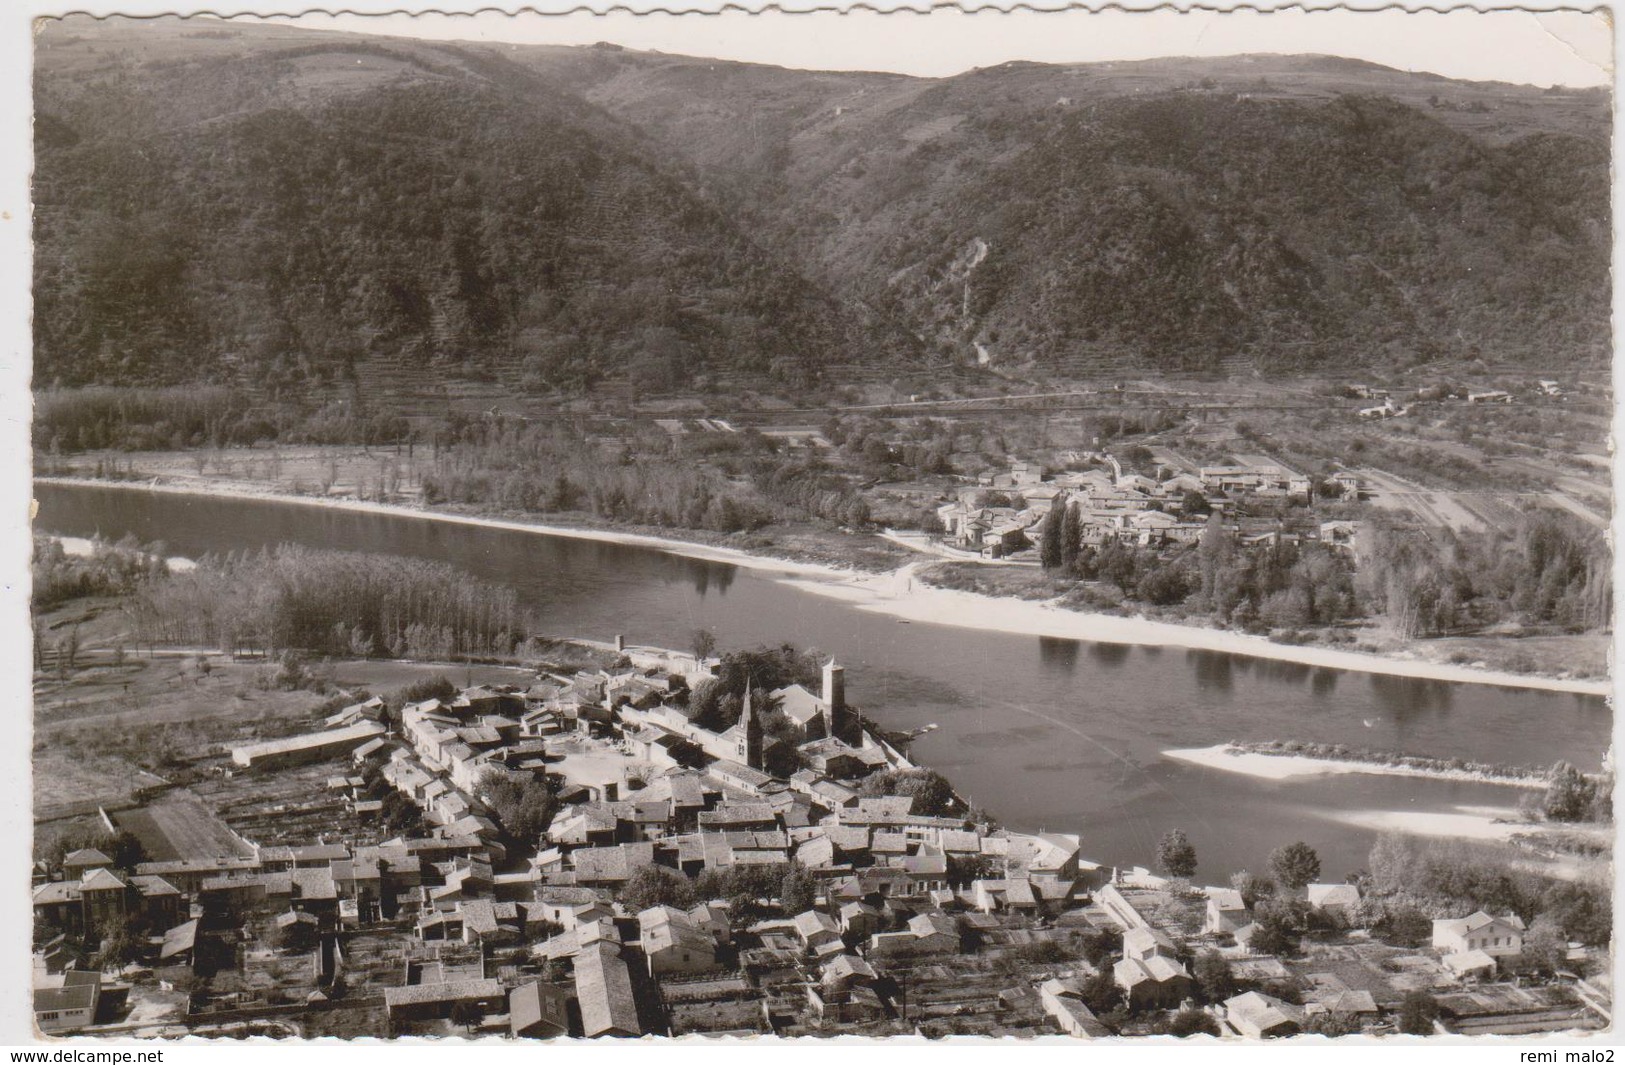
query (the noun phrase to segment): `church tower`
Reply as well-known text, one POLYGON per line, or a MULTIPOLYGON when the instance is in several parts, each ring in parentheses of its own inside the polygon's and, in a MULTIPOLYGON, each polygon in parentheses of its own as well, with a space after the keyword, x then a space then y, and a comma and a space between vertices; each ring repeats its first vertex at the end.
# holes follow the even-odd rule
POLYGON ((827 725, 830 736, 845 739, 849 726, 848 715, 845 702, 844 669, 832 659, 823 666, 822 677, 822 702, 827 706, 828 720, 827 725))
POLYGON ((736 760, 750 768, 760 770, 763 764, 763 733, 761 724, 753 709, 751 683, 747 677, 747 684, 743 697, 741 711, 736 733, 735 750, 736 760))

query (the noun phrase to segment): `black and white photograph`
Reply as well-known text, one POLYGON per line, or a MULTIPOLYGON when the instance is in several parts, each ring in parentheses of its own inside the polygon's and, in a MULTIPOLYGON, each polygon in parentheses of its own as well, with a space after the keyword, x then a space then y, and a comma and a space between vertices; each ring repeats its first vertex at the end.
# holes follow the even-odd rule
POLYGON ((1252 1044, 1462 1045, 1585 1051, 1613 1038, 1613 28, 1608 10, 979 11, 660 14, 187 12, 184 7, 11 18, 32 60, 25 138, 7 147, 28 182, 0 225, 20 248, 18 365, 5 367, 15 502, 5 583, 15 707, 15 899, 18 1044, 149 1048, 197 1040, 534 1046, 624 1037, 641 1053, 686 1037, 909 1045, 1156 1046, 1172 1057, 1252 1044))

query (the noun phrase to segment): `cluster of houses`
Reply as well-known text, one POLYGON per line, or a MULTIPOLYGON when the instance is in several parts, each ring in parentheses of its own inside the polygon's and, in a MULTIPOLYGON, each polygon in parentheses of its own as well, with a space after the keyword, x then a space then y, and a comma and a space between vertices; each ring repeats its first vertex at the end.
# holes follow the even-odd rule
MULTIPOLYGON (((312 962, 326 982, 341 975, 345 934, 387 927, 408 959, 398 984, 382 992, 390 1029, 454 1016, 461 1005, 483 1016, 504 1015, 513 1036, 634 1036, 668 1031, 659 989, 712 974, 787 971, 814 1026, 832 1028, 897 1017, 906 973, 967 952, 967 930, 1002 921, 1037 930, 1069 914, 1123 933, 1110 976, 1135 1011, 1175 1009, 1191 1001, 1190 937, 1144 913, 1145 884, 1167 886, 1142 870, 1126 873, 1088 861, 1078 835, 1006 831, 965 816, 918 810, 912 796, 863 794, 862 780, 879 771, 911 768, 899 752, 869 732, 846 703, 842 667, 826 664, 819 693, 795 685, 758 695, 747 688, 739 721, 720 733, 696 727, 680 713, 685 685, 711 675, 719 662, 616 643, 624 658, 616 668, 543 678, 531 688, 473 687, 447 699, 407 705, 394 721, 374 699, 336 713, 319 733, 233 751, 237 766, 256 769, 339 752, 366 778, 380 778, 421 807, 429 834, 364 846, 318 840, 301 846, 253 846, 253 854, 145 862, 123 872, 99 850, 76 851, 34 886, 35 915, 64 934, 114 926, 133 914, 150 933, 150 961, 161 974, 197 965, 205 933, 252 923, 322 945, 312 962), (652 868, 697 884, 705 874, 754 873, 751 883, 782 883, 793 869, 812 882, 811 903, 742 924, 729 902, 711 898, 686 906, 631 904, 632 886, 652 868), (575 762, 622 765, 622 772, 569 783, 535 853, 519 854, 475 792, 486 774, 570 776, 575 762), (765 771, 759 699, 772 704, 805 767, 786 778, 765 771)), ((1295 1032, 1316 1008, 1375 1019, 1371 994, 1330 986, 1308 1007, 1249 991, 1218 1009, 1230 1031, 1252 1039, 1295 1032)), ((1496 958, 1519 953, 1523 926, 1515 917, 1474 916, 1435 924, 1434 944, 1449 971, 1467 980, 1495 972, 1496 958)), ((1256 928, 1245 900, 1234 890, 1209 888, 1199 941, 1220 942, 1237 967, 1270 967, 1250 946, 1256 928)), ((67 976, 60 958, 36 991, 36 1018, 44 1031, 78 1030, 94 1020, 81 1001, 110 987, 101 977, 67 976)), ((1035 994, 1052 1025, 1082 1037, 1107 1033, 1083 1000, 1084 970, 1046 975, 1035 994)), ((1306 901, 1346 925, 1356 920, 1361 897, 1351 884, 1310 885, 1306 901)))
MULTIPOLYGON (((1355 398, 1383 401, 1378 405, 1357 408, 1357 415, 1364 419, 1382 419, 1405 416, 1410 412, 1412 406, 1398 402, 1389 390, 1362 385, 1345 386, 1345 394, 1355 398)), ((1470 404, 1512 404, 1517 399, 1514 394, 1504 389, 1493 388, 1476 391, 1450 391, 1440 385, 1417 390, 1415 397, 1416 402, 1438 402, 1460 397, 1470 404)), ((1561 399, 1567 394, 1559 381, 1541 378, 1528 390, 1532 396, 1561 399)))
MULTIPOLYGON (((1084 471, 1065 471, 1046 478, 1041 466, 1018 462, 1010 474, 987 479, 987 484, 961 489, 957 499, 937 506, 936 514, 945 545, 988 558, 1006 558, 1038 543, 1038 528, 1059 501, 1076 512, 1083 544, 1097 547, 1109 540, 1146 546, 1197 542, 1208 525, 1208 511, 1225 513, 1241 500, 1307 503, 1314 489, 1312 479, 1264 455, 1233 455, 1231 464, 1184 469, 1159 464, 1156 478, 1129 471, 1113 456, 1101 455, 1102 466, 1084 471), (1004 493, 1008 503, 991 506, 986 499, 990 488, 1004 493), (1201 514, 1186 509, 1187 496, 1202 498, 1201 514)), ((1327 480, 1347 499, 1358 500, 1363 486, 1358 475, 1342 470, 1327 480)), ((1256 529, 1239 527, 1245 543, 1276 543, 1285 534, 1271 523, 1256 529)))

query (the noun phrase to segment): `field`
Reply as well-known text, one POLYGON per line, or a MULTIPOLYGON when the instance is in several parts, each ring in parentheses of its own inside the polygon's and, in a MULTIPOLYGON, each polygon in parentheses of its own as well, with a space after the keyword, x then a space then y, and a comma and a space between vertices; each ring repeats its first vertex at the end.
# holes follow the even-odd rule
POLYGON ((355 772, 345 757, 340 756, 302 766, 213 775, 192 785, 192 790, 237 832, 261 846, 305 844, 319 839, 363 845, 378 843, 384 835, 377 823, 362 821, 346 809, 343 793, 326 788, 327 779, 355 772))

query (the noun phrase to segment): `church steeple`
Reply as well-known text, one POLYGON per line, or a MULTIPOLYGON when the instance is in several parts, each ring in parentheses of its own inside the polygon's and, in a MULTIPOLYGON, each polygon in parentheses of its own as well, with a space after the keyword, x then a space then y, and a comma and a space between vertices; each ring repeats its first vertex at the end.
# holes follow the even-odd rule
POLYGON ((752 704, 752 693, 751 680, 747 676, 747 684, 743 697, 736 743, 736 759, 749 768, 761 770, 763 763, 763 730, 752 704))

